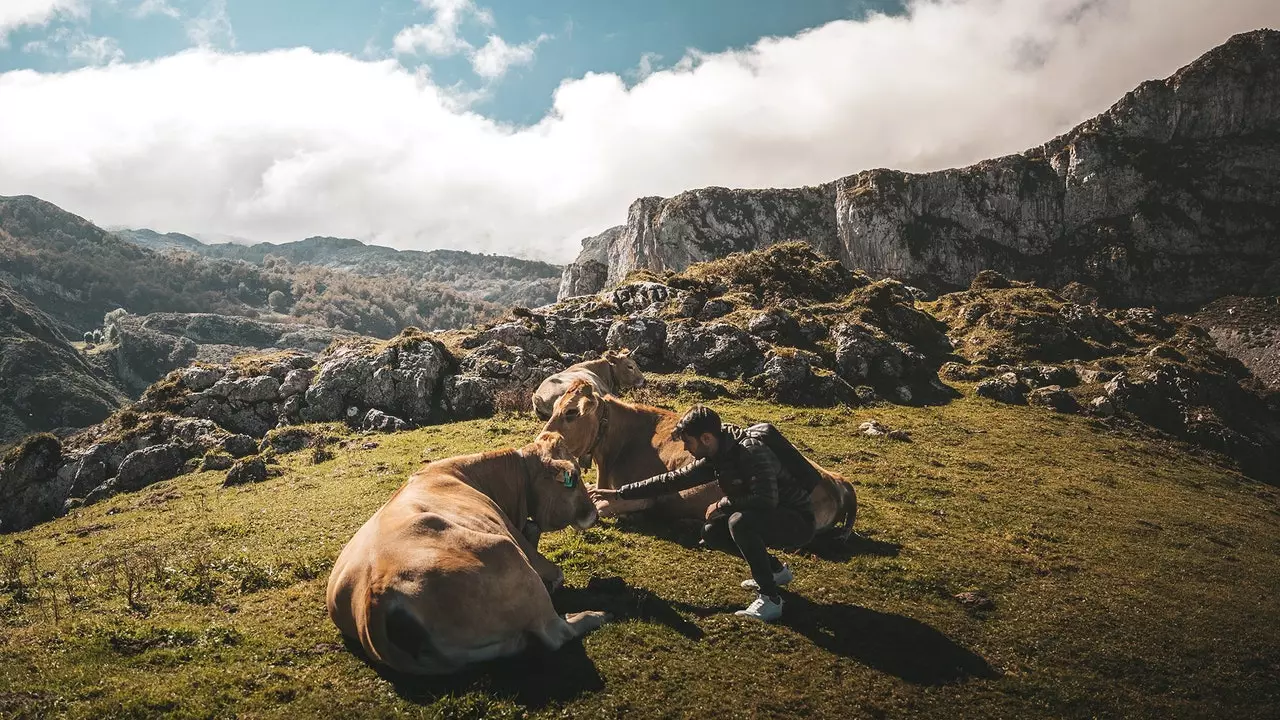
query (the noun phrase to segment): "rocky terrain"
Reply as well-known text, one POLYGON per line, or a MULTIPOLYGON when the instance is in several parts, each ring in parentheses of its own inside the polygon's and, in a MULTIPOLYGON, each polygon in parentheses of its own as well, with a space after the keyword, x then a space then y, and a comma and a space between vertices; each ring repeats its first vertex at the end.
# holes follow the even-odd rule
POLYGON ((1274 296, 1255 297, 1227 296, 1213 301, 1192 316, 1191 321, 1205 328, 1223 351, 1244 363, 1258 380, 1273 391, 1280 391, 1280 297, 1274 296))
POLYGON ((126 402, 126 397, 82 356, 59 331, 56 323, 8 285, 0 280, 0 442, 41 431, 81 428, 101 421, 126 402))
POLYGON ((795 238, 875 277, 892 277, 940 291, 966 287, 980 270, 993 269, 1010 278, 1057 287, 1076 280, 1095 287, 1105 303, 1190 309, 1227 294, 1275 294, 1280 291, 1280 44, 1280 31, 1261 30, 1237 35, 1164 80, 1144 83, 1102 114, 1044 145, 965 168, 918 174, 879 169, 865 171, 817 187, 775 190, 700 189, 668 198, 640 198, 630 207, 626 224, 586 241, 579 259, 564 270, 559 298, 591 293, 618 284, 633 270, 681 270, 694 263, 795 238))
POLYGON ((251 245, 228 243, 206 244, 180 233, 161 234, 145 229, 116 231, 117 235, 135 244, 159 250, 182 250, 213 258, 242 260, 255 265, 265 265, 268 257, 281 258, 294 265, 313 265, 370 277, 400 276, 438 284, 469 298, 503 305, 537 306, 554 301, 560 282, 562 268, 546 263, 496 255, 484 255, 455 250, 401 251, 386 246, 368 245, 351 238, 315 237, 288 243, 259 243, 251 245))
POLYGON ((983 271, 968 290, 938 296, 891 279, 874 280, 795 242, 694 265, 681 273, 638 273, 610 291, 532 310, 517 309, 501 321, 469 330, 427 333, 411 329, 390 340, 340 337, 318 356, 297 349, 240 357, 228 363, 197 363, 181 340, 224 338, 215 318, 174 315, 153 316, 114 332, 146 331, 174 340, 173 370, 148 388, 138 402, 99 425, 69 437, 20 446, 0 468, 0 522, 10 530, 41 522, 83 502, 92 502, 200 467, 229 467, 237 458, 271 453, 278 443, 324 452, 323 434, 293 426, 335 422, 372 432, 400 430, 515 411, 528 412, 529 393, 548 375, 607 349, 631 348, 644 371, 666 375, 659 389, 701 397, 747 397, 790 406, 942 405, 969 393, 1005 404, 1042 406, 1044 411, 1096 417, 1100 428, 1144 428, 1212 451, 1251 475, 1280 481, 1273 459, 1280 450, 1280 403, 1261 391, 1248 368, 1221 352, 1205 329, 1151 308, 1105 309, 1092 302, 1089 288, 1075 284, 1058 292, 983 271))

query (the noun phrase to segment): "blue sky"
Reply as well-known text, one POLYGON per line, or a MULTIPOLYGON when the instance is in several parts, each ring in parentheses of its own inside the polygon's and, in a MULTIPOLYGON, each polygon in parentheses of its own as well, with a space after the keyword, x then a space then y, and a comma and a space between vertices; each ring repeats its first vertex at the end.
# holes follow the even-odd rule
POLYGON ((1277 0, 913 0, 690 0, 530 2, 511 0, 0 0, 0 195, 34 194, 96 223, 277 242, 327 234, 403 248, 455 248, 566 262, 575 256, 582 239, 625 221, 634 200, 708 186, 787 187, 819 184, 875 167, 924 172, 965 165, 1036 146, 1104 110, 1143 81, 1164 78, 1240 31, 1280 26, 1277 0))
POLYGON ((474 109, 500 121, 524 124, 536 122, 549 109, 553 92, 563 79, 591 72, 613 72, 635 82, 643 58, 654 71, 677 63, 690 48, 709 53, 747 47, 766 36, 789 36, 834 20, 864 17, 868 11, 902 13, 902 0, 651 0, 647 2, 618 2, 595 0, 495 0, 482 4, 494 20, 489 25, 470 15, 458 26, 459 36, 476 47, 484 46, 488 34, 497 34, 510 46, 538 42, 533 60, 491 80, 477 76, 465 54, 443 57, 394 53, 394 37, 404 28, 432 21, 434 11, 416 0, 168 0, 99 0, 88 3, 88 14, 67 15, 38 26, 19 27, 9 34, 8 47, 0 50, 0 72, 18 69, 58 72, 100 63, 113 57, 132 63, 171 55, 199 44, 192 36, 194 26, 213 26, 208 43, 220 49, 251 53, 294 47, 341 52, 364 58, 396 56, 406 67, 428 66, 441 84, 488 91, 474 103, 474 109), (76 38, 110 38, 108 55, 69 54, 66 40, 50 45, 50 38, 70 30, 76 38), (225 17, 225 26, 210 20, 225 17))

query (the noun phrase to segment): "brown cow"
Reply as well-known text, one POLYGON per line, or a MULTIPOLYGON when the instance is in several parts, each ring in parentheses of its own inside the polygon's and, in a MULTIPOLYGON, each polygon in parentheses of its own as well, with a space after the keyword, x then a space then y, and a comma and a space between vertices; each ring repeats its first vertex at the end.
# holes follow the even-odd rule
POLYGON ((365 523, 343 549, 329 577, 327 595, 328 613, 343 635, 359 641, 370 658, 408 674, 446 674, 471 663, 522 652, 532 636, 553 649, 596 628, 609 619, 606 613, 591 611, 558 616, 547 588, 556 588, 564 580, 560 569, 536 551, 536 528, 590 527, 598 517, 575 464, 556 433, 543 433, 526 447, 442 459, 423 466, 365 523))
MULTIPOLYGON (((554 413, 543 430, 562 434, 567 447, 585 468, 593 461, 598 464, 598 487, 612 489, 678 468, 693 461, 680 439, 670 436, 680 416, 665 409, 622 401, 614 396, 597 394, 591 384, 575 382, 556 403, 554 413)), ((851 483, 810 460, 824 481, 815 487, 811 496, 817 534, 847 539, 852 530, 857 508, 856 493, 851 483)), ((683 491, 678 495, 642 500, 613 499, 600 508, 609 515, 623 514, 651 509, 664 517, 703 520, 708 505, 724 496, 715 482, 683 491)))
POLYGON ((544 421, 550 418, 556 401, 575 381, 584 380, 591 383, 599 394, 618 394, 627 389, 644 386, 644 375, 627 348, 619 351, 607 350, 601 358, 576 364, 547 378, 539 385, 532 398, 535 414, 544 421))

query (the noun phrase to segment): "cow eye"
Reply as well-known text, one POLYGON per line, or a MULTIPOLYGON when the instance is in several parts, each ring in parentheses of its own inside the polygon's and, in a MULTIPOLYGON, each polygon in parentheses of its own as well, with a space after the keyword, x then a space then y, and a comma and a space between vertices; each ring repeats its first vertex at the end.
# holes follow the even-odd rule
POLYGON ((577 409, 568 409, 565 414, 566 419, 571 420, 578 418, 579 413, 577 409))

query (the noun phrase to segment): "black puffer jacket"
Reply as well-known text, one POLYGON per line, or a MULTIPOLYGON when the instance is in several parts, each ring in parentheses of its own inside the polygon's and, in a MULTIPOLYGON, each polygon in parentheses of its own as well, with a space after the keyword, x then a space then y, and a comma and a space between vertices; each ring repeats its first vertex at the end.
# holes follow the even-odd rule
POLYGON ((714 457, 695 461, 675 470, 618 488, 619 499, 646 499, 677 492, 713 481, 718 482, 726 497, 719 504, 727 512, 750 508, 764 509, 782 507, 813 514, 810 493, 795 481, 772 450, 759 439, 735 425, 724 424, 721 428, 719 450, 714 457))

